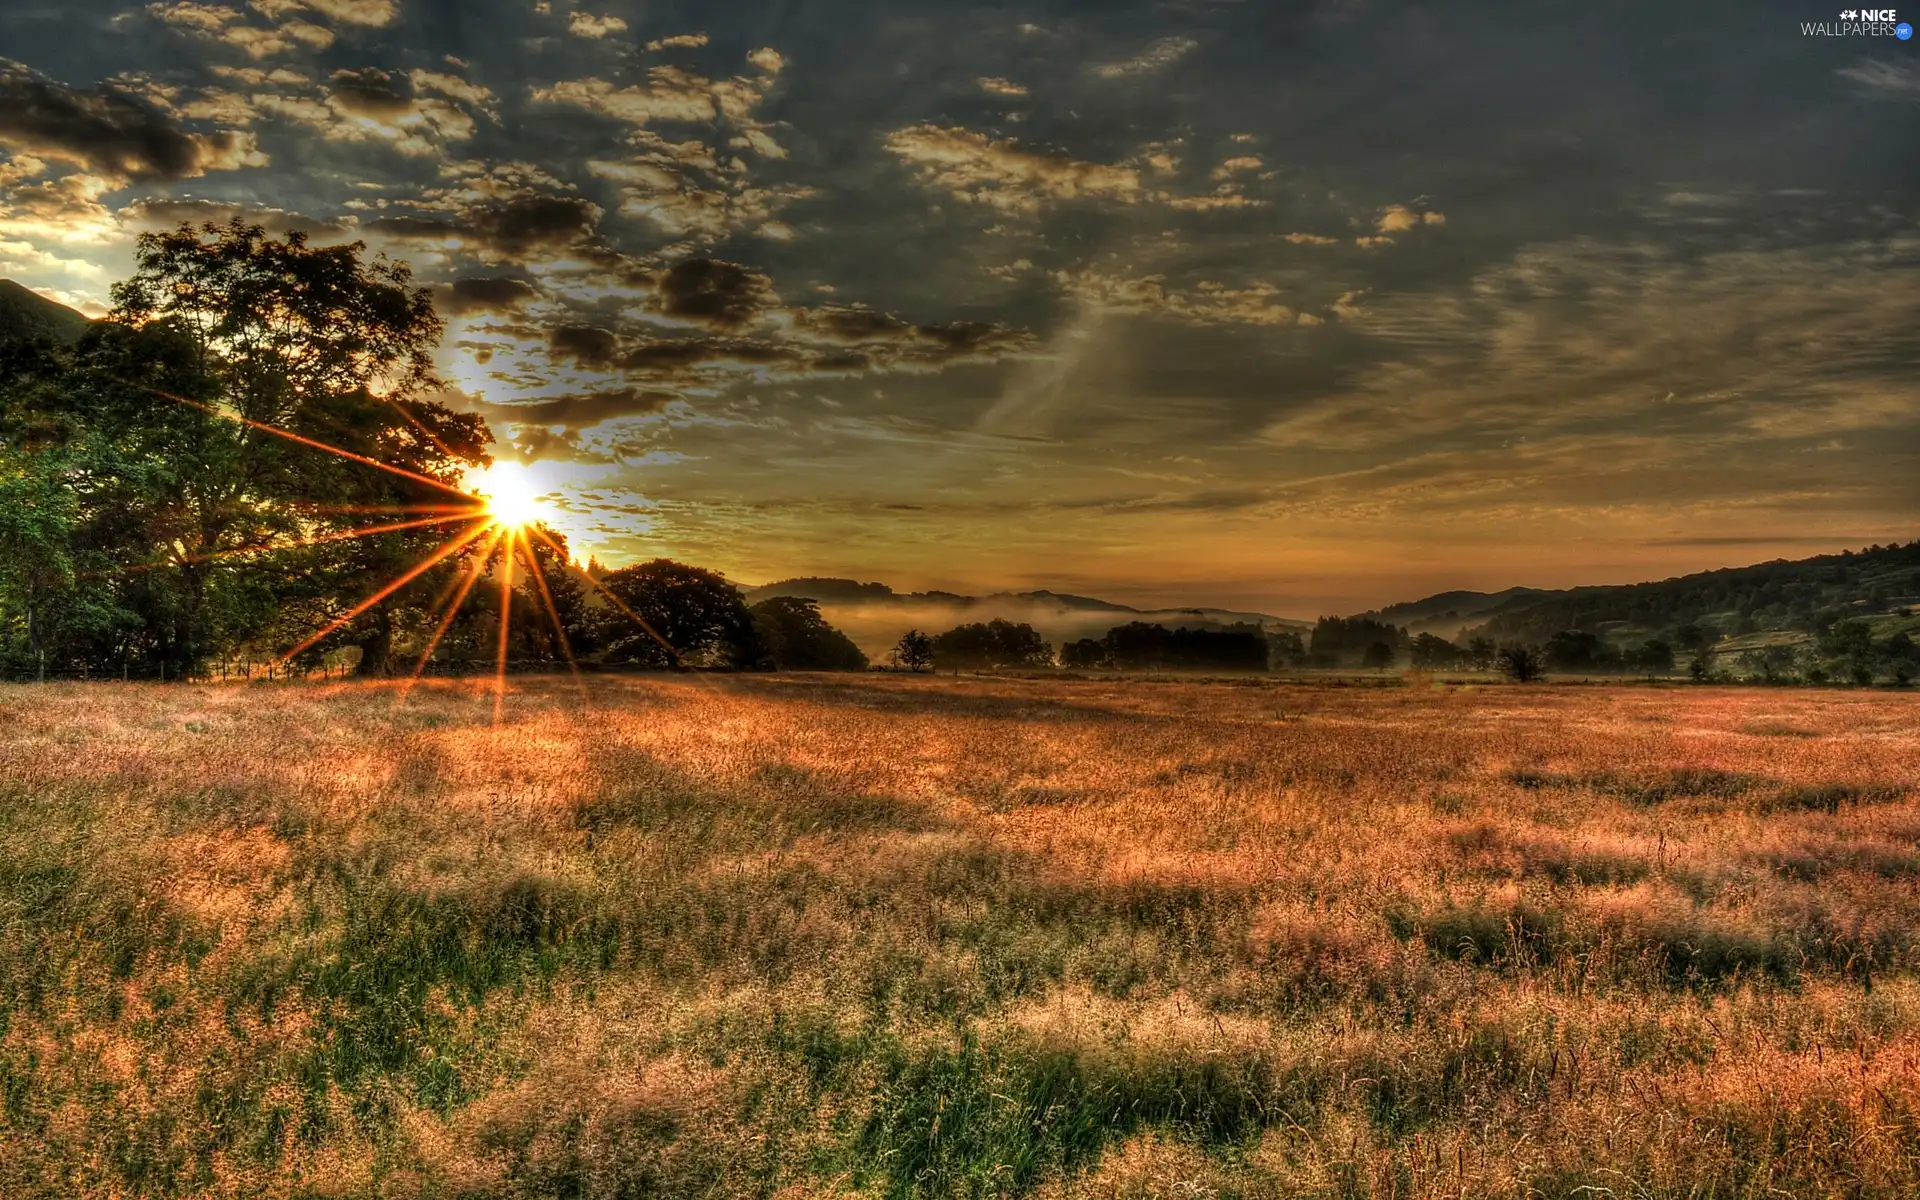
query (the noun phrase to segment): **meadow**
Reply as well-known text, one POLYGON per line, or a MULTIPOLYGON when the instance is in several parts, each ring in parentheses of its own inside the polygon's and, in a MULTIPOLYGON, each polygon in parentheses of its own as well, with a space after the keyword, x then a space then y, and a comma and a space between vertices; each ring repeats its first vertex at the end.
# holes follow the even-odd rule
POLYGON ((782 1197, 1906 1197, 1920 1183, 1920 695, 1886 692, 1593 685, 1078 680, 666 675, 514 681, 496 728, 491 697, 471 683, 432 680, 402 702, 388 684, 54 685, 0 688, 0 1196, 782 1197))

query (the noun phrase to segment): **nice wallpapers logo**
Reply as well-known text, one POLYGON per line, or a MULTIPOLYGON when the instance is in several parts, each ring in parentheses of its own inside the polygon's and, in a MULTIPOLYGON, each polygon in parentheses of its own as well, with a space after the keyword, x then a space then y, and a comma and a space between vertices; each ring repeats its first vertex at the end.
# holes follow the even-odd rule
POLYGON ((1801 26, 1803 36, 1843 37, 1892 37, 1902 41, 1910 40, 1913 32, 1912 24, 1898 19, 1896 10, 1890 9, 1842 9, 1837 22, 1803 22, 1801 26))

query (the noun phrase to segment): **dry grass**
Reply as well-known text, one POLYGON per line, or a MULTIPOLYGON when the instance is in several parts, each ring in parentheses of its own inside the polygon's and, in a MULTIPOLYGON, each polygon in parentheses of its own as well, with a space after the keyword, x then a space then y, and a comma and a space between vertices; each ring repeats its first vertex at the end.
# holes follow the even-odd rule
POLYGON ((429 685, 404 706, 375 686, 50 687, 0 689, 0 1195, 782 1196, 1914 1196, 1920 1177, 1920 697, 1695 689, 1376 687, 798 677, 595 680, 586 710, 565 681, 519 683, 502 729, 465 685, 429 685))

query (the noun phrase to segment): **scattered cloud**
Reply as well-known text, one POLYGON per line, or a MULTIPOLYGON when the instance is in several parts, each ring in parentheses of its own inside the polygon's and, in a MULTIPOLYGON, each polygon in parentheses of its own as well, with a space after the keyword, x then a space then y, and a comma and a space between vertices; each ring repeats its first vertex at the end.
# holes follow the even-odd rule
POLYGON ((1132 203, 1142 197, 1139 171, 1132 167, 1083 162, 1061 155, 1035 153, 963 128, 925 124, 896 131, 887 137, 886 148, 906 164, 917 168, 923 182, 946 191, 958 199, 1011 211, 1030 212, 1050 202, 1092 197, 1132 203))
POLYGON ((392 23, 398 11, 398 0, 299 0, 298 4, 290 4, 283 0, 271 0, 267 3, 257 0, 252 0, 255 6, 272 17, 288 8, 297 7, 304 8, 341 23, 372 27, 384 27, 392 23))
POLYGON ((1117 79, 1156 72, 1174 64, 1198 48, 1199 42, 1184 36, 1169 36, 1154 41, 1139 54, 1129 59, 1100 65, 1095 68, 1095 74, 1104 79, 1117 79))
POLYGON ((989 94, 1007 97, 1026 97, 1030 92, 1026 86, 998 77, 980 77, 976 81, 978 87, 989 94))
MULTIPOLYGON (((590 39, 602 39, 612 35, 625 32, 628 27, 626 21, 616 16, 597 16, 581 11, 576 11, 570 16, 569 31, 573 36, 590 39)), ((656 50, 666 43, 662 42, 648 43, 648 50, 656 50)))
POLYGON ((1445 215, 1434 211, 1418 211, 1405 205, 1393 204, 1383 209, 1376 222, 1376 228, 1383 234, 1408 231, 1424 225, 1440 225, 1445 223, 1445 215))
POLYGON ((1318 323, 1302 320, 1303 314, 1277 300, 1282 292, 1273 285, 1261 283, 1237 286, 1206 279, 1184 288, 1169 285, 1166 275, 1125 275, 1090 267, 1077 270, 1060 269, 1048 276, 1064 293, 1083 307, 1105 312, 1161 316, 1194 324, 1211 325, 1245 325, 1279 327, 1318 323))
POLYGON ((1920 67, 1877 59, 1871 59, 1859 64, 1839 69, 1836 73, 1856 86, 1867 95, 1888 99, 1920 103, 1920 67))
POLYGON ((646 43, 645 49, 649 52, 658 52, 664 49, 681 48, 698 48, 706 46, 710 41, 706 33, 692 33, 653 40, 646 43))

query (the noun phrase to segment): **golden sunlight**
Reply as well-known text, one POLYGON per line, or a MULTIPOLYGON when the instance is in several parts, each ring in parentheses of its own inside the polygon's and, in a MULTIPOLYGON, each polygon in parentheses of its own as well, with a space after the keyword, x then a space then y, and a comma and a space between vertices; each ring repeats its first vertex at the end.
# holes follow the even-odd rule
POLYGON ((545 498, 527 466, 512 461, 496 461, 490 467, 468 472, 465 485, 485 501, 488 515, 496 526, 517 530, 535 524, 552 524, 555 510, 545 498))

